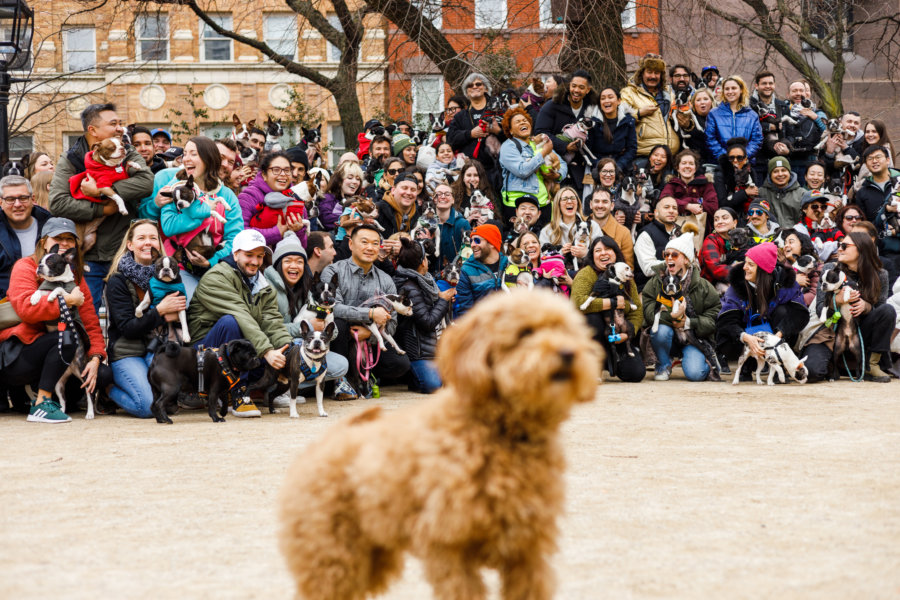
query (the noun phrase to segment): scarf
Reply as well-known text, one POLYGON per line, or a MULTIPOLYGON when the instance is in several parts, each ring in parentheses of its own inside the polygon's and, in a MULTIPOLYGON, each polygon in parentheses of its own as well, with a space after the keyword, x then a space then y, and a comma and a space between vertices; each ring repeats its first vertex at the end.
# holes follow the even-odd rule
POLYGON ((413 270, 398 265, 396 268, 397 273, 409 278, 415 280, 425 296, 430 298, 433 302, 437 300, 439 291, 438 287, 433 277, 429 272, 423 275, 413 270))
POLYGON ((127 251, 121 258, 117 269, 130 281, 139 288, 144 291, 148 291, 150 280, 154 274, 154 270, 153 265, 142 265, 136 262, 131 251, 127 251))
POLYGON ((410 232, 411 228, 411 220, 416 210, 416 206, 415 202, 405 213, 390 193, 386 193, 383 198, 385 202, 393 208, 395 213, 394 218, 398 233, 399 232, 410 232))

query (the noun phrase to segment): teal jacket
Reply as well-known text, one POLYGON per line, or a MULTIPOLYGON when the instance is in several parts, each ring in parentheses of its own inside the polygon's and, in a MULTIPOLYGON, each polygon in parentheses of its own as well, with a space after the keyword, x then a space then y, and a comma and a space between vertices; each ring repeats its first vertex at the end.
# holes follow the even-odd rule
POLYGON ((462 266, 460 279, 457 288, 455 315, 460 316, 470 309, 476 301, 492 292, 500 289, 502 276, 509 265, 509 261, 505 255, 501 254, 499 268, 496 273, 486 265, 472 257, 466 260, 462 266))

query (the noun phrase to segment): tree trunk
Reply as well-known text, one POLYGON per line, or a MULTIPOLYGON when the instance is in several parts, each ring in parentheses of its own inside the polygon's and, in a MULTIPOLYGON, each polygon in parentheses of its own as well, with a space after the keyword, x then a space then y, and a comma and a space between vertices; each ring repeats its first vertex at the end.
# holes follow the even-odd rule
POLYGON ((345 140, 345 144, 348 149, 354 148, 359 133, 363 132, 363 127, 364 123, 360 107, 359 100, 355 85, 345 85, 339 83, 336 85, 328 88, 332 93, 340 118, 345 140))
POLYGON ((568 34, 567 41, 560 51, 559 60, 561 69, 568 74, 577 69, 584 69, 591 75, 593 88, 598 89, 602 86, 612 86, 618 88, 625 86, 627 74, 624 49, 624 38, 621 22, 621 13, 625 8, 626 0, 609 0, 605 1, 581 0, 583 21, 570 21, 567 25, 568 34))

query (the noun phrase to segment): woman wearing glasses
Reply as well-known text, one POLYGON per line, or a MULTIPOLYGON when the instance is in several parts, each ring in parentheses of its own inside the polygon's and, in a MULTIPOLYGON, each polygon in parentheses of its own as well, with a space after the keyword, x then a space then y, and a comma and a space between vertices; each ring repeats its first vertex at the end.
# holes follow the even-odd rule
POLYGON ((744 138, 738 137, 727 140, 725 153, 718 160, 718 166, 714 184, 719 201, 719 206, 731 208, 739 215, 744 215, 750 204, 759 194, 759 182, 754 180, 746 148, 748 141, 744 138))
POLYGON ((238 232, 244 229, 241 205, 234 193, 221 182, 218 176, 222 161, 217 145, 210 138, 199 136, 190 139, 185 145, 182 163, 184 168, 178 171, 172 180, 159 189, 155 188, 151 203, 159 208, 160 223, 163 234, 169 238, 166 245, 174 241, 184 247, 201 230, 208 231, 217 250, 208 260, 200 254, 185 249, 182 267, 182 276, 189 302, 202 275, 220 260, 232 254, 231 243, 238 232), (199 202, 195 201, 187 210, 181 210, 176 207, 172 196, 163 195, 164 191, 170 193, 175 185, 191 176, 201 193, 199 202), (225 218, 224 224, 210 216, 213 210, 225 218))
POLYGON ((305 214, 305 207, 301 199, 289 190, 291 183, 291 163, 288 155, 283 152, 264 153, 260 162, 258 174, 239 196, 245 228, 253 228, 259 230, 265 238, 268 245, 273 246, 282 239, 286 231, 293 231, 305 247, 307 234, 303 221, 305 214), (266 196, 274 193, 276 200, 266 196), (273 225, 268 224, 274 221, 273 225))
POLYGON ((540 232, 539 240, 542 246, 547 243, 561 247, 561 253, 567 259, 578 259, 580 264, 584 264, 587 255, 590 242, 602 234, 600 227, 593 219, 588 220, 579 209, 580 201, 573 187, 566 186, 559 190, 553 200, 552 205, 550 222, 540 232), (590 235, 586 244, 578 244, 574 237, 576 225, 587 220, 590 224, 590 235))
POLYGON ((863 212, 857 205, 850 204, 842 207, 835 211, 833 218, 840 231, 845 235, 849 234, 854 226, 863 221, 867 221, 863 212))
MULTIPOLYGON (((809 312, 802 296, 802 290, 797 282, 794 269, 777 261, 778 249, 773 242, 764 242, 747 250, 744 262, 735 265, 730 272, 730 286, 722 298, 722 307, 716 321, 716 343, 718 352, 730 360, 736 360, 747 344, 751 350, 751 357, 757 360, 764 360, 764 348, 753 333, 763 331, 776 334, 793 346, 809 320, 809 312)), ((756 365, 748 362, 743 366, 742 379, 754 370, 756 365)))
POLYGON ((705 131, 708 146, 711 154, 717 159, 725 153, 728 140, 735 137, 742 137, 748 140, 747 153, 751 161, 759 150, 763 141, 762 131, 758 114, 749 107, 749 92, 745 83, 739 76, 730 76, 724 80, 722 88, 723 102, 718 106, 710 111, 707 119, 705 131))
POLYGON ((891 369, 890 346, 891 337, 896 323, 895 309, 887 300, 890 293, 887 270, 883 269, 875 245, 869 236, 861 232, 852 232, 839 243, 837 262, 826 265, 823 276, 834 268, 844 274, 851 293, 846 301, 844 292, 836 293, 833 298, 822 290, 818 293, 816 307, 818 313, 824 311, 829 316, 847 304, 858 326, 857 333, 861 338, 861 357, 865 364, 856 364, 855 358, 848 348, 840 356, 834 356, 835 327, 824 325, 812 337, 803 352, 807 355, 806 365, 810 382, 847 375, 852 379, 887 383, 892 378, 885 372, 891 369))
POLYGON ((440 263, 432 268, 432 272, 439 272, 444 265, 454 260, 461 250, 463 233, 471 229, 470 224, 454 206, 454 200, 451 188, 448 184, 441 182, 435 188, 433 197, 441 230, 440 255, 440 263))

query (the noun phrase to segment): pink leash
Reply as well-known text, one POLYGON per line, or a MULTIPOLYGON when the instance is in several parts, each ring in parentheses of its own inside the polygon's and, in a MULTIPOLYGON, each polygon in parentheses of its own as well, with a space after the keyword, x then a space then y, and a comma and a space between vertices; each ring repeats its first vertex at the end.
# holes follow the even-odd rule
POLYGON ((370 345, 365 341, 359 341, 357 330, 350 330, 356 342, 357 346, 356 364, 358 372, 363 382, 368 382, 370 371, 377 363, 380 358, 380 347, 376 346, 376 350, 374 356, 370 345), (363 355, 364 351, 366 357, 364 362, 363 355))

